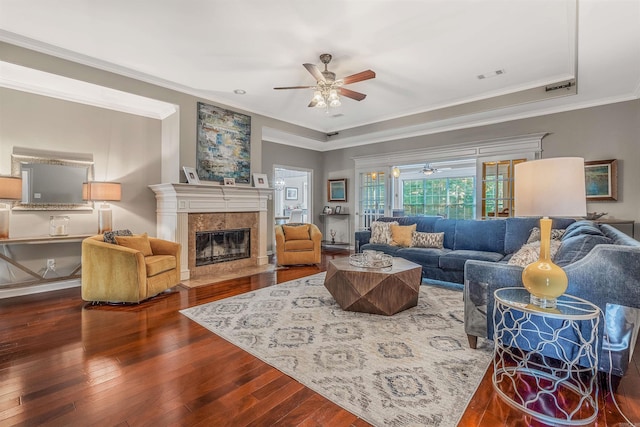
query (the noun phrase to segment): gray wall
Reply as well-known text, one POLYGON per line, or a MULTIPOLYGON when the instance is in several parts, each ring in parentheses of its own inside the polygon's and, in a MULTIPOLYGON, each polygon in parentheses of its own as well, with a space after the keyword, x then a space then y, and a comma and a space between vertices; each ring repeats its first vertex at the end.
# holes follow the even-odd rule
MULTIPOLYGON (((363 146, 326 152, 324 156, 325 172, 323 179, 335 177, 340 174, 352 178, 355 174, 353 157, 387 153, 429 147, 435 147, 543 132, 550 132, 543 140, 543 158, 567 156, 584 157, 586 161, 595 160, 618 159, 618 201, 604 202, 591 202, 587 204, 587 211, 608 212, 611 218, 640 221, 640 192, 637 186, 640 180, 640 100, 619 103, 491 125, 363 146)), ((350 212, 355 212, 353 198, 350 196, 350 212)), ((354 194, 353 180, 350 179, 349 194, 354 194)), ((636 227, 636 237, 640 236, 640 227, 636 227)), ((419 162, 427 159, 415 159, 419 162)))
MULTIPOLYGON (((312 185, 313 203, 313 211, 310 221, 320 226, 319 218, 318 214, 322 211, 323 197, 323 187, 327 181, 323 179, 324 173, 323 153, 315 151, 264 141, 262 145, 262 169, 269 177, 270 186, 273 186, 273 166, 277 165, 308 169, 313 170, 313 181, 312 185)), ((268 223, 270 228, 269 235, 273 234, 274 214, 273 209, 270 209, 268 223)))

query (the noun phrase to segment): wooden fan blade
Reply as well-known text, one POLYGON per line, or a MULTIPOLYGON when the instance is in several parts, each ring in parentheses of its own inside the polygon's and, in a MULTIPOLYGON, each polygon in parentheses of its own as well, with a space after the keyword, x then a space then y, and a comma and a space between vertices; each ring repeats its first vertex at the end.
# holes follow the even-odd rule
POLYGON ((312 76, 318 81, 326 82, 324 75, 323 75, 318 67, 314 64, 305 63, 303 65, 312 76))
POLYGON ((360 101, 366 98, 365 94, 350 90, 343 87, 339 87, 338 91, 341 95, 355 100, 360 101))
POLYGON ((292 89, 301 89, 312 88, 315 86, 294 86, 292 87, 275 87, 274 90, 292 89))
POLYGON ((349 84, 359 82, 365 80, 371 79, 376 77, 376 75, 374 71, 370 70, 366 70, 356 74, 343 78, 343 84, 349 84))

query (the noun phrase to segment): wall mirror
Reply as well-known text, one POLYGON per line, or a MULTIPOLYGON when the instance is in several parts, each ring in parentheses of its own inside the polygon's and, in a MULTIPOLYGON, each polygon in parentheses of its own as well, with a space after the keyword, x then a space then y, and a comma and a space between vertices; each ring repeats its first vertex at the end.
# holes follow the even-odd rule
POLYGON ((21 210, 91 210, 93 207, 91 203, 83 200, 82 193, 83 183, 94 179, 94 163, 92 154, 64 153, 15 148, 12 157, 12 176, 22 176, 22 200, 14 204, 14 209, 21 210))

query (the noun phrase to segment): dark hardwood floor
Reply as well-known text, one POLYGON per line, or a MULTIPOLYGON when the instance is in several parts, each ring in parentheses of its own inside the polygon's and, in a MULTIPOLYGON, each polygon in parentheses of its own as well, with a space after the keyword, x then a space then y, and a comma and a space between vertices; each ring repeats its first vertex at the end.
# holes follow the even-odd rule
MULTIPOLYGON (((90 306, 81 300, 78 288, 0 300, 0 425, 103 426, 243 426, 364 426, 368 424, 300 384, 181 315, 178 310, 324 271, 330 258, 346 256, 346 252, 326 252, 320 266, 296 267, 191 289, 180 287, 138 305, 120 306, 90 306)), ((493 393, 489 370, 464 415, 460 426, 537 425, 506 405, 493 393)), ((640 423, 640 350, 636 352, 632 367, 618 387, 617 400, 634 423, 640 423)), ((625 425, 607 393, 601 393, 601 408, 597 426, 625 425)))

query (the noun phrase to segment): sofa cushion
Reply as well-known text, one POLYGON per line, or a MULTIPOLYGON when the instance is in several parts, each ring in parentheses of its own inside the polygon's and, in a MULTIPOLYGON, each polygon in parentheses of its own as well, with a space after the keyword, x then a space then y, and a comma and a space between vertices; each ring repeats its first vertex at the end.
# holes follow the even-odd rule
POLYGON ((464 270, 464 265, 467 260, 475 260, 497 262, 501 260, 504 256, 503 254, 495 252, 464 250, 453 250, 441 256, 439 260, 439 267, 443 269, 454 270, 464 270))
POLYGON ((130 230, 126 229, 121 229, 123 230, 119 230, 109 231, 104 233, 103 238, 104 242, 113 244, 117 244, 116 239, 115 241, 115 236, 132 236, 133 234, 130 230))
POLYGON ((151 277, 156 275, 176 268, 176 257, 171 255, 153 255, 147 256, 145 258, 146 273, 147 277, 151 277))
POLYGON ((436 222, 442 219, 441 217, 437 216, 425 216, 421 217, 411 217, 415 219, 416 227, 416 231, 421 232, 426 232, 430 233, 435 231, 435 226, 436 222))
POLYGON ((571 264, 583 258, 598 244, 611 244, 612 240, 602 235, 583 234, 581 235, 576 235, 562 240, 562 243, 556 254, 554 261, 555 264, 561 267, 571 264))
MULTIPOLYGON (((524 267, 538 260, 540 253, 540 240, 539 240, 523 245, 515 254, 511 254, 507 264, 524 267)), ((553 260, 561 244, 561 243, 558 239, 550 241, 550 258, 553 260)))
POLYGON ((421 265, 435 268, 439 267, 439 258, 450 251, 449 249, 423 248, 400 248, 393 256, 398 256, 421 265))
POLYGON ((374 221, 371 225, 371 234, 370 243, 381 244, 391 244, 392 240, 390 225, 399 225, 397 221, 389 222, 374 221))
POLYGON ((563 241, 570 238, 575 236, 589 234, 589 235, 604 236, 598 225, 591 221, 586 221, 578 221, 568 227, 567 228, 562 238, 563 241))
POLYGON ((465 250, 504 253, 504 244, 506 223, 502 220, 487 220, 483 221, 473 220, 458 220, 456 225, 455 234, 455 241, 454 250, 465 250))
POLYGON ((408 225, 405 226, 397 225, 391 223, 389 228, 390 228, 392 239, 391 245, 396 246, 407 247, 411 246, 413 232, 416 230, 416 224, 408 225))
POLYGON ((314 244, 313 240, 307 239, 290 240, 286 240, 284 246, 284 251, 303 251, 314 250, 314 244))
POLYGON ((309 231, 309 227, 308 223, 303 225, 299 225, 293 226, 287 225, 283 225, 282 228, 285 238, 285 240, 309 240, 310 238, 309 231))
POLYGON ((449 249, 454 249, 456 224, 457 220, 449 219, 441 219, 436 221, 434 225, 434 232, 444 232, 444 240, 443 247, 449 249))
POLYGON ((410 247, 431 248, 442 249, 444 241, 444 233, 427 233, 414 231, 412 234, 411 244, 410 247))
POLYGON ((115 236, 116 241, 118 245, 139 251, 141 252, 144 257, 153 255, 147 233, 143 233, 142 235, 126 236, 115 236))

